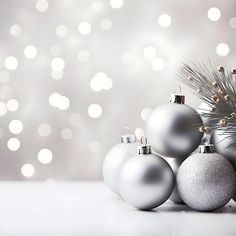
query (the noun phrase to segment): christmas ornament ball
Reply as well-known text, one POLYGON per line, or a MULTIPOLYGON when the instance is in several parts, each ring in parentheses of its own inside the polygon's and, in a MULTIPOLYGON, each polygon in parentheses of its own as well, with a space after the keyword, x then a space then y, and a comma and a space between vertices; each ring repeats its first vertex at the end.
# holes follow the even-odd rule
POLYGON ((175 185, 172 193, 170 197, 169 196, 169 200, 171 200, 173 202, 177 204, 184 204, 184 203, 179 193, 178 186, 177 188, 176 178, 177 172, 180 166, 184 160, 185 159, 168 158, 165 159, 171 167, 175 176, 175 185))
POLYGON ((177 176, 177 184, 181 197, 186 204, 192 208, 201 211, 212 211, 222 207, 233 197, 235 190, 235 173, 233 168, 229 161, 221 155, 217 153, 213 152, 213 145, 200 145, 200 153, 196 153, 186 159, 181 165, 178 171, 177 176))
POLYGON ((227 158, 230 161, 236 171, 236 145, 235 141, 228 137, 223 131, 219 130, 214 130, 211 136, 211 141, 214 145, 215 147, 215 151, 220 154, 227 158))
POLYGON ((147 137, 155 152, 166 157, 182 158, 187 156, 191 153, 197 148, 201 141, 203 134, 199 131, 199 127, 203 125, 201 118, 197 112, 192 108, 184 104, 184 96, 173 94, 172 97, 171 103, 162 105, 153 110, 148 119, 146 123, 146 133, 147 137))
POLYGON ((164 159, 157 155, 151 153, 151 149, 150 145, 142 145, 138 147, 139 155, 130 159, 124 164, 122 169, 120 173, 119 186, 119 190, 120 194, 123 199, 134 207, 143 210, 149 210, 157 207, 164 203, 168 199, 171 194, 173 190, 174 184, 174 175, 172 170, 168 163, 164 159))
POLYGON ((137 154, 137 144, 134 135, 123 135, 121 138, 121 143, 119 143, 112 147, 108 153, 107 153, 103 163, 103 178, 106 183, 111 190, 115 193, 119 195, 118 188, 118 180, 120 172, 122 166, 127 160, 137 154))

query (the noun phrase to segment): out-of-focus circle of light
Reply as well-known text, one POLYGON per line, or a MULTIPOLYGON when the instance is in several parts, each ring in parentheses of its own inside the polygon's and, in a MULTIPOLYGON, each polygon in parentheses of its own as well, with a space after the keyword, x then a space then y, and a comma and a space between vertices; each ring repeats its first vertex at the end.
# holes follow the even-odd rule
POLYGON ((33 176, 35 172, 35 169, 33 165, 28 163, 27 163, 23 165, 21 169, 21 174, 25 177, 29 178, 33 176))
POLYGON ((7 108, 5 103, 0 101, 0 116, 4 116, 6 114, 7 110, 7 108))
POLYGON ((49 124, 43 123, 39 125, 38 130, 39 135, 43 137, 49 136, 51 132, 51 128, 49 124))
POLYGON ((38 0, 36 3, 36 7, 37 11, 42 12, 46 12, 48 10, 49 4, 48 6, 48 1, 46 0, 38 0))
POLYGON ((12 26, 11 25, 10 31, 13 36, 19 36, 21 34, 22 30, 21 26, 17 24, 16 24, 12 26))
POLYGON ((59 45, 52 45, 50 49, 51 55, 57 57, 61 54, 61 49, 59 45))
POLYGON ((59 80, 63 78, 64 72, 62 71, 51 71, 51 77, 56 80, 59 80))
POLYGON ((91 24, 89 22, 85 21, 84 22, 80 22, 78 26, 78 30, 81 35, 87 35, 91 33, 91 24))
POLYGON ((106 18, 102 20, 101 19, 100 26, 101 30, 106 31, 110 30, 112 27, 112 21, 110 19, 106 18))
POLYGON ((89 148, 90 152, 95 153, 100 151, 101 147, 100 143, 97 141, 91 141, 89 144, 89 148))
POLYGON ((131 64, 134 60, 134 54, 132 52, 128 51, 124 51, 123 53, 122 51, 121 57, 120 57, 122 65, 123 64, 127 64, 125 65, 131 64))
POLYGON ((64 25, 59 25, 60 26, 57 26, 55 31, 56 31, 57 38, 58 37, 63 38, 67 36, 68 34, 68 28, 64 25))
POLYGON ((62 96, 58 93, 52 93, 51 95, 50 93, 49 100, 49 104, 54 107, 57 107, 59 102, 60 102, 60 97, 62 96))
POLYGON ((144 108, 141 112, 141 118, 143 121, 147 121, 148 118, 152 111, 152 109, 150 108, 144 108))
POLYGON ((229 22, 229 24, 232 28, 236 28, 236 17, 232 17, 229 22))
POLYGON ((5 67, 9 70, 15 70, 18 66, 18 62, 17 58, 13 56, 10 56, 6 58, 4 63, 5 67))
POLYGON ((64 128, 61 132, 61 137, 66 140, 70 140, 71 139, 73 134, 72 135, 72 130, 69 128, 64 128))
POLYGON ((12 99, 8 100, 7 104, 7 108, 8 110, 13 112, 18 110, 19 108, 19 102, 15 99, 12 99))
POLYGON ((9 150, 13 151, 17 151, 20 147, 21 144, 20 143, 19 139, 15 138, 10 138, 7 143, 7 146, 9 150))
POLYGON ((26 58, 31 59, 35 58, 37 55, 37 49, 36 47, 32 45, 27 45, 29 46, 26 46, 24 50, 24 54, 26 58))
POLYGON ((101 12, 99 11, 103 10, 104 6, 102 2, 96 1, 97 2, 93 2, 91 5, 91 10, 94 12, 101 12))
POLYGON ((57 106, 59 108, 57 109, 63 110, 67 110, 68 109, 70 105, 70 101, 68 97, 64 96, 62 96, 61 95, 60 100, 57 106))
POLYGON ((53 71, 59 71, 63 70, 65 66, 65 62, 63 58, 60 57, 56 57, 52 59, 51 63, 51 67, 53 71))
POLYGON ((110 0, 110 6, 115 9, 118 9, 122 7, 123 5, 123 0, 110 0))
POLYGON ((208 18, 212 21, 218 21, 220 18, 221 17, 221 13, 219 9, 215 7, 213 7, 209 9, 208 12, 208 18))
POLYGON ((38 161, 43 164, 48 164, 52 161, 53 157, 52 151, 49 149, 44 148, 46 149, 41 149, 38 153, 37 158, 38 156, 38 161))
POLYGON ((10 77, 10 75, 8 71, 4 70, 0 71, 0 82, 3 83, 7 83, 9 81, 10 77))
POLYGON ((88 62, 90 58, 90 52, 87 50, 83 49, 79 51, 77 57, 77 59, 81 62, 88 62))
POLYGON ((220 56, 227 56, 229 53, 230 49, 228 45, 229 44, 227 44, 223 42, 224 43, 219 43, 216 48, 216 53, 220 56))
POLYGON ((171 16, 167 14, 163 14, 159 16, 158 22, 161 27, 169 27, 171 24, 171 16))
POLYGON ((81 121, 81 117, 80 114, 76 113, 72 113, 69 117, 69 121, 70 125, 75 126, 79 125, 81 121))
POLYGON ((164 69, 165 65, 165 61, 161 58, 156 58, 152 60, 152 66, 153 70, 158 71, 160 71, 164 69))
POLYGON ((5 100, 6 100, 10 99, 13 95, 13 89, 9 86, 5 86, 1 88, 0 91, 0 99, 5 100))
POLYGON ((102 72, 99 72, 95 74, 95 75, 90 82, 90 86, 93 91, 98 92, 104 90, 108 90, 112 88, 112 86, 113 82, 112 82, 111 78, 109 78, 106 74, 102 72))
POLYGON ((13 134, 18 134, 22 132, 23 128, 23 123, 19 120, 12 120, 11 122, 10 120, 9 127, 8 125, 9 131, 13 134))
POLYGON ((102 114, 102 107, 98 104, 91 104, 88 108, 88 115, 92 118, 99 118, 102 114))
POLYGON ((144 133, 143 129, 139 128, 136 128, 135 131, 135 135, 137 139, 141 139, 144 135, 144 133))
POLYGON ((143 53, 144 57, 148 59, 152 59, 155 58, 156 54, 156 48, 152 46, 146 46, 145 48, 144 46, 143 53))

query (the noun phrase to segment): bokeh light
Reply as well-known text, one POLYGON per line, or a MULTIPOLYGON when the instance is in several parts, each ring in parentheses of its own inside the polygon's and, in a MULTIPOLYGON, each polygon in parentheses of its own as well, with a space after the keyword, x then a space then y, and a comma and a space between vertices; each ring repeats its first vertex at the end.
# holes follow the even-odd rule
POLYGON ((38 0, 36 3, 36 10, 40 12, 46 12, 48 9, 49 5, 47 0, 38 0))
POLYGON ((230 18, 229 24, 232 28, 236 28, 236 17, 231 17, 233 18, 230 18))
POLYGON ((123 5, 123 0, 110 0, 110 6, 115 9, 118 9, 122 7, 123 5))
POLYGON ((10 56, 5 59, 5 63, 4 63, 6 68, 9 70, 15 70, 18 66, 18 62, 17 58, 13 56, 10 56))
POLYGON ((143 50, 143 54, 145 58, 149 59, 153 59, 156 55, 156 51, 155 47, 151 46, 146 46, 143 50))
POLYGON ((61 132, 61 137, 66 140, 70 140, 71 139, 73 134, 71 129, 69 128, 64 128, 61 132))
POLYGON ((216 48, 216 52, 218 55, 224 57, 222 56, 227 56, 230 50, 229 46, 227 45, 229 44, 223 43, 219 43, 216 48))
POLYGON ((26 58, 31 59, 35 58, 37 55, 37 49, 36 47, 32 45, 27 45, 29 46, 26 46, 24 50, 24 54, 26 58))
POLYGON ((83 49, 79 51, 77 57, 80 62, 88 62, 90 58, 90 52, 88 50, 84 49, 83 49))
POLYGON ((171 20, 172 22, 171 17, 171 16, 167 14, 163 14, 159 16, 158 22, 161 27, 169 27, 171 24, 171 20))
POLYGON ((88 108, 88 115, 92 118, 99 118, 102 114, 102 107, 98 104, 91 104, 88 108))
POLYGON ((11 34, 14 36, 19 36, 22 32, 22 27, 18 24, 14 24, 16 25, 12 25, 10 29, 11 34))
POLYGON ((215 7, 213 7, 209 9, 208 12, 208 18, 212 21, 218 21, 220 18, 221 17, 221 13, 219 9, 215 7))
POLYGON ((52 161, 53 157, 52 151, 50 149, 44 148, 46 149, 41 149, 38 153, 37 158, 38 156, 38 161, 43 164, 48 164, 52 161))
POLYGON ((79 22, 78 29, 79 33, 82 35, 87 35, 91 33, 91 28, 92 28, 90 23, 85 21, 80 23, 79 22))
POLYGON ((56 57, 52 59, 51 63, 51 67, 53 71, 59 71, 63 70, 65 66, 65 62, 63 58, 60 57, 56 57))
POLYGON ((51 126, 50 125, 46 123, 43 123, 39 125, 38 130, 39 135, 43 137, 49 136, 51 133, 51 126))
POLYGON ((7 104, 7 108, 8 110, 13 112, 18 110, 19 108, 19 102, 15 99, 12 99, 8 100, 7 104))
POLYGON ((55 31, 57 36, 60 38, 63 38, 67 36, 68 34, 68 28, 64 25, 61 25, 57 26, 55 31))
POLYGON ((90 86, 93 91, 98 92, 104 90, 108 90, 112 88, 113 83, 110 77, 108 77, 105 73, 101 72, 97 72, 99 73, 96 73, 90 82, 90 86))
POLYGON ((23 165, 21 169, 21 174, 25 177, 29 178, 33 176, 35 172, 35 169, 33 165, 28 163, 27 163, 23 165))
POLYGON ((12 151, 16 151, 19 150, 19 149, 21 145, 20 141, 18 140, 20 139, 14 138, 10 138, 7 143, 7 145, 8 149, 12 151))
POLYGON ((161 58, 156 58, 152 60, 152 67, 154 71, 162 71, 164 69, 165 65, 165 61, 161 58))
POLYGON ((112 26, 112 21, 110 19, 106 18, 102 20, 101 19, 100 26, 101 30, 106 31, 111 30, 112 26))
POLYGON ((11 122, 10 120, 9 127, 8 125, 9 131, 13 134, 18 134, 22 132, 23 128, 23 123, 19 120, 12 120, 11 122))
POLYGON ((7 108, 5 103, 0 101, 0 116, 2 116, 6 114, 7 112, 7 108))

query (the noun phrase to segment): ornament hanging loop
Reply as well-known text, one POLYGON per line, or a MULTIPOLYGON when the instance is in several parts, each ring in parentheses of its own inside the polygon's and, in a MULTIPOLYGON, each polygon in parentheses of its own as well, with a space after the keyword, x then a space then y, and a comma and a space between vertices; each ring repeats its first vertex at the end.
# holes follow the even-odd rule
POLYGON ((181 92, 181 86, 179 85, 178 84, 174 90, 173 89, 174 94, 180 94, 181 92))
POLYGON ((147 144, 147 138, 144 136, 142 136, 140 140, 141 144, 146 146, 147 144))

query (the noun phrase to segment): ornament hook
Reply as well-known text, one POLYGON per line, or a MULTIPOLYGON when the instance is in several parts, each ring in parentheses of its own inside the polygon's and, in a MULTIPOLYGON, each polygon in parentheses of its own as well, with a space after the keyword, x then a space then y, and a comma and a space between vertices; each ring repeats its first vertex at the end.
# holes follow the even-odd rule
POLYGON ((144 136, 142 136, 140 140, 142 145, 147 145, 147 138, 144 136), (145 142, 143 142, 144 139, 145 142))
POLYGON ((181 92, 181 86, 179 85, 177 85, 175 89, 172 91, 176 94, 180 94, 181 92), (177 93, 177 91, 178 91, 178 92, 177 93))

